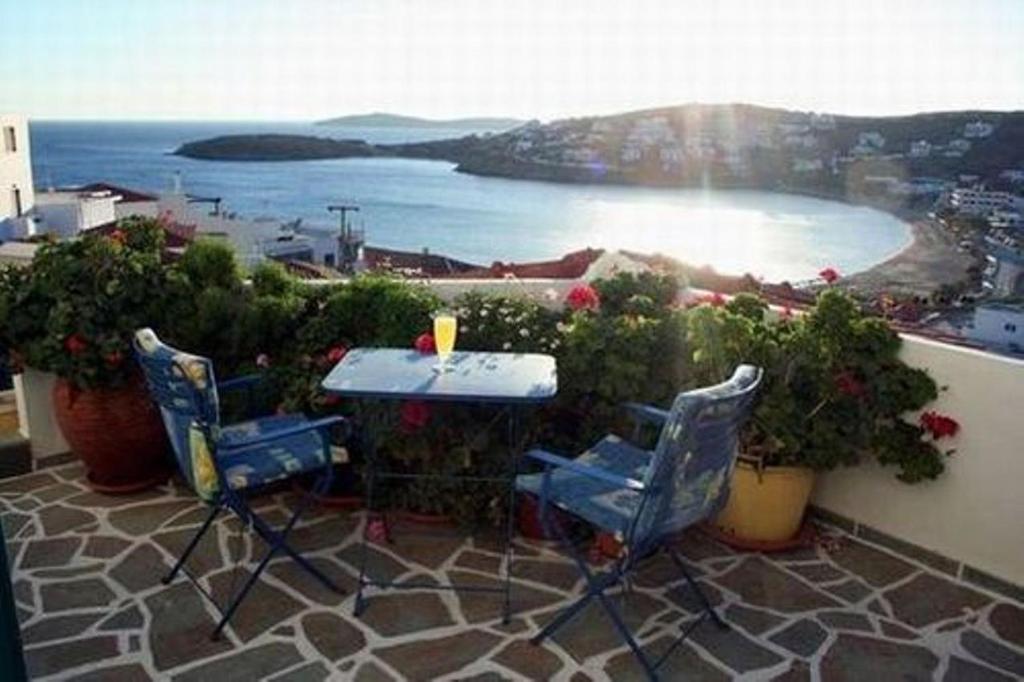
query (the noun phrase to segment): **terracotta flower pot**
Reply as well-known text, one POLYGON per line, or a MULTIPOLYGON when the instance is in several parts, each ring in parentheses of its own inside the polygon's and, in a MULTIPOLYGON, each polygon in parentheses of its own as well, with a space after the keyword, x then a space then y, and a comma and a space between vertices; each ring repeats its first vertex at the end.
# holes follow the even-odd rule
POLYGON ((164 483, 169 475, 169 445, 163 423, 140 377, 118 387, 86 390, 77 389, 61 378, 54 385, 52 397, 57 422, 73 453, 81 459, 87 468, 87 480, 94 490, 112 494, 128 494, 164 483))

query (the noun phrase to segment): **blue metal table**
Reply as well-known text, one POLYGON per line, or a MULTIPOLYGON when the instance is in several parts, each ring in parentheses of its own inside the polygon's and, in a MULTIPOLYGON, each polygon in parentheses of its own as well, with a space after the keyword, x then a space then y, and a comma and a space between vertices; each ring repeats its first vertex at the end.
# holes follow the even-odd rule
POLYGON ((492 404, 508 406, 509 462, 505 477, 471 476, 450 476, 442 474, 403 474, 381 471, 373 447, 368 448, 366 487, 367 514, 363 526, 359 577, 354 611, 357 616, 365 610, 364 587, 423 589, 445 589, 504 593, 504 621, 509 621, 510 609, 512 531, 514 515, 516 462, 519 448, 517 435, 520 409, 525 406, 538 405, 551 399, 557 394, 557 373, 555 359, 549 355, 488 352, 453 352, 448 361, 449 371, 442 373, 436 371, 438 356, 410 350, 377 348, 359 348, 350 351, 332 370, 322 382, 322 387, 331 394, 366 400, 410 400, 492 404), (366 577, 368 535, 367 531, 372 511, 374 481, 379 478, 432 478, 452 481, 464 480, 502 482, 506 483, 508 499, 503 566, 505 579, 503 588, 433 584, 420 582, 374 581, 366 577))

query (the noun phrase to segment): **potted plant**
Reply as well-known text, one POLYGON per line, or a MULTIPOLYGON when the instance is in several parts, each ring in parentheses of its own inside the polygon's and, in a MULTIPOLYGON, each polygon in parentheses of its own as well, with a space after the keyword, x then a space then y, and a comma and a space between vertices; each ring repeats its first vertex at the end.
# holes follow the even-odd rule
POLYGON ((935 441, 956 432, 954 420, 932 413, 919 423, 906 422, 904 415, 921 409, 937 397, 937 385, 924 371, 907 366, 898 356, 901 340, 882 318, 865 315, 855 301, 835 288, 821 291, 813 308, 797 318, 788 313, 772 322, 765 303, 752 295, 741 295, 726 304, 703 305, 690 311, 687 330, 698 382, 717 382, 742 360, 765 368, 765 380, 751 418, 741 437, 741 454, 733 476, 729 500, 713 526, 731 542, 765 550, 785 546, 796 538, 813 488, 815 472, 855 465, 867 457, 897 468, 897 478, 909 484, 935 478, 943 471, 945 454, 935 441))
POLYGON ((25 365, 57 375, 52 397, 56 420, 72 451, 86 464, 88 482, 99 491, 113 493, 131 492, 166 481, 168 444, 159 414, 153 406, 131 354, 130 337, 136 328, 151 324, 161 315, 165 273, 161 260, 163 233, 156 221, 136 218, 124 221, 111 234, 87 234, 75 240, 42 245, 30 266, 19 272, 6 271, 1 284, 0 324, 5 330, 4 341, 25 365))

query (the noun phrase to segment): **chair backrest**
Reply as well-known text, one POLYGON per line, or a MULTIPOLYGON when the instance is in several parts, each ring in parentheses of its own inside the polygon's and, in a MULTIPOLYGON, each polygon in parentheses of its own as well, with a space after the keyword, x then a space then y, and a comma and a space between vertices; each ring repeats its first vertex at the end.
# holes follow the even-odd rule
POLYGON ((151 328, 136 330, 133 342, 135 353, 144 374, 151 396, 160 409, 181 472, 200 496, 209 499, 214 495, 218 486, 209 444, 219 436, 219 405, 213 366, 209 359, 180 351, 161 342, 151 328))
POLYGON ((647 489, 634 521, 629 543, 634 552, 642 552, 665 536, 679 531, 716 513, 728 498, 730 477, 737 458, 739 432, 746 419, 763 374, 761 369, 748 365, 740 365, 729 380, 714 386, 681 393, 676 398, 662 430, 644 481, 647 489))

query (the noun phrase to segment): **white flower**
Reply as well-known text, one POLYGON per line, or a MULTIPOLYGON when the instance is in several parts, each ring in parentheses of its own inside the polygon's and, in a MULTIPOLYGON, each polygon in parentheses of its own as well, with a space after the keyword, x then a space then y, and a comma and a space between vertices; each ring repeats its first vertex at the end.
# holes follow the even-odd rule
POLYGON ((488 310, 485 308, 483 308, 480 313, 480 316, 483 317, 487 317, 488 315, 488 310))
POLYGON ((568 325, 562 322, 558 322, 556 325, 556 330, 560 333, 564 334, 568 334, 572 329, 571 325, 568 325))
POLYGON ((521 328, 519 332, 520 336, 524 338, 530 337, 530 333, 528 329, 525 328, 521 328))
POLYGON ((512 346, 513 345, 509 342, 504 342, 502 346, 503 350, 510 350, 512 346))
POLYGON ((558 292, 553 288, 548 288, 543 292, 543 296, 546 300, 551 301, 556 301, 559 297, 558 292))
POLYGON ((512 324, 516 321, 511 317, 505 317, 504 320, 506 324, 512 324))
POLYGON ((460 326, 459 331, 460 333, 464 334, 468 332, 469 330, 467 326, 463 325, 464 326, 460 326))

